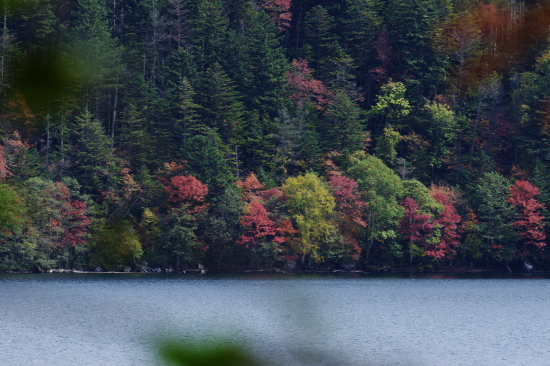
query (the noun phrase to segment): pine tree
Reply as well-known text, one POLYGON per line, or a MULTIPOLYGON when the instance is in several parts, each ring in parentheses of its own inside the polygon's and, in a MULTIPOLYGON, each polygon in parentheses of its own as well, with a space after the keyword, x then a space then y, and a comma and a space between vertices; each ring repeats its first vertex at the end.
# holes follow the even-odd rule
MULTIPOLYGON (((257 12, 253 20, 254 24, 250 32, 250 47, 251 53, 249 57, 250 69, 249 79, 245 81, 244 85, 246 92, 243 91, 245 105, 250 109, 258 111, 261 119, 272 119, 277 117, 279 111, 284 104, 283 95, 286 82, 285 74, 289 67, 289 64, 284 56, 277 30, 267 14, 263 12, 257 12)), ((267 134, 273 131, 263 131, 267 134)))
POLYGON ((113 137, 116 121, 104 104, 106 94, 113 88, 117 93, 120 86, 121 48, 112 36, 112 29, 109 17, 109 10, 102 0, 83 0, 78 3, 74 21, 74 26, 70 31, 70 36, 72 47, 73 57, 77 65, 77 69, 81 71, 81 79, 84 89, 84 98, 85 104, 94 114, 112 122, 109 131, 113 137))
POLYGON ((217 63, 223 64, 224 62, 229 23, 229 19, 225 13, 222 0, 198 0, 194 8, 195 10, 191 21, 192 31, 192 40, 194 48, 194 52, 198 58, 198 63, 200 70, 205 70, 213 66, 217 63))
POLYGON ((238 94, 235 90, 234 84, 222 68, 220 64, 216 63, 204 73, 204 77, 201 84, 199 103, 203 106, 200 110, 201 115, 202 127, 197 126, 196 129, 201 130, 209 129, 216 132, 227 146, 231 144, 237 130, 242 123, 243 108, 238 94))
POLYGON ((198 126, 198 122, 199 114, 197 113, 201 106, 197 104, 194 101, 196 93, 187 78, 182 78, 180 82, 178 100, 179 98, 178 111, 175 113, 176 117, 174 123, 179 133, 179 139, 181 142, 181 146, 183 146, 188 138, 194 134, 200 132, 200 126, 198 126))
POLYGON ((326 150, 337 150, 347 153, 351 153, 363 149, 367 135, 363 131, 360 114, 361 112, 358 106, 354 105, 349 96, 343 92, 340 92, 335 95, 333 104, 327 110, 323 117, 323 123, 321 133, 326 150))
POLYGON ((446 65, 444 56, 435 46, 434 40, 437 24, 449 9, 444 2, 432 0, 422 0, 418 1, 408 0, 389 0, 384 8, 384 17, 387 23, 389 38, 395 53, 394 72, 401 82, 407 83, 409 94, 416 101, 420 101, 422 96, 434 97, 437 88, 442 81, 446 65))
POLYGON ((190 173, 197 177, 202 182, 207 185, 210 193, 208 199, 212 201, 216 201, 222 196, 225 189, 236 181, 235 175, 229 164, 226 156, 220 142, 216 139, 215 135, 197 135, 187 140, 185 145, 182 150, 182 158, 187 161, 186 167, 190 173))
POLYGON ((98 119, 94 119, 90 112, 87 109, 81 116, 77 117, 74 124, 69 132, 69 141, 64 147, 66 155, 71 165, 71 173, 78 181, 81 184, 83 193, 97 195, 102 190, 108 190, 114 183, 114 174, 118 168, 118 160, 114 153, 112 141, 105 133, 105 130, 98 119))

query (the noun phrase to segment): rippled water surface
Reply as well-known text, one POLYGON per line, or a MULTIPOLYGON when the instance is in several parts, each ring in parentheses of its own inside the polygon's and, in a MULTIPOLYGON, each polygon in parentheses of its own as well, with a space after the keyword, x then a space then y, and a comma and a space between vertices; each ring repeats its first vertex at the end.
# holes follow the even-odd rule
POLYGON ((497 277, 475 276, 415 276, 323 275, 166 275, 99 274, 77 275, 59 274, 21 275, 0 275, 0 365, 158 365, 152 345, 157 337, 176 337, 182 339, 212 339, 216 334, 239 342, 277 365, 424 365, 487 365, 550 365, 550 277, 538 276, 497 277))

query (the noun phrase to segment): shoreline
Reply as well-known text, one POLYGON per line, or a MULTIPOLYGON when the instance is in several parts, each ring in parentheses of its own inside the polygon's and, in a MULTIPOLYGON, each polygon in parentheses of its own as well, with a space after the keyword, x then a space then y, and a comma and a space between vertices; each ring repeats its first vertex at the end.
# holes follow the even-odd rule
POLYGON ((484 274, 507 275, 518 275, 522 274, 527 275, 550 274, 550 271, 513 272, 501 271, 494 269, 483 269, 467 270, 461 269, 453 271, 446 270, 428 271, 410 271, 404 270, 386 271, 388 270, 380 271, 352 270, 353 271, 337 270, 311 270, 293 271, 271 270, 254 270, 232 271, 223 272, 193 269, 177 272, 156 272, 134 271, 92 271, 61 269, 52 269, 44 272, 28 271, 0 271, 0 275, 3 274, 153 274, 160 275, 183 274, 279 274, 374 274, 378 275, 405 274, 431 275, 444 274, 452 275, 465 274, 484 274))

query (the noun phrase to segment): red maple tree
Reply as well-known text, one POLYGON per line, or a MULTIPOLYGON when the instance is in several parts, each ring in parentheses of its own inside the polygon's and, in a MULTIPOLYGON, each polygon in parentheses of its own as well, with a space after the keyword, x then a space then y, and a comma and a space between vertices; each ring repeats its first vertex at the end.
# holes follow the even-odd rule
POLYGON ((257 177, 254 172, 251 172, 244 181, 238 179, 237 184, 242 190, 242 197, 244 201, 248 202, 252 202, 252 201, 261 199, 262 191, 266 185, 261 183, 257 177))
POLYGON ((526 180, 517 180, 515 185, 510 188, 511 195, 509 201, 519 213, 520 217, 514 224, 524 241, 524 245, 518 254, 521 256, 527 256, 529 253, 529 249, 533 247, 539 249, 543 249, 546 245, 546 236, 543 222, 544 218, 540 212, 546 207, 544 203, 541 203, 534 197, 540 194, 539 189, 526 180))
POLYGON ((344 237, 344 248, 348 255, 357 260, 359 259, 362 251, 359 242, 361 235, 361 228, 367 228, 366 217, 365 219, 367 203, 362 199, 358 183, 353 179, 337 174, 329 176, 329 183, 333 190, 333 194, 336 199, 338 209, 342 214, 340 222, 341 231, 344 237))
POLYGON ((206 209, 208 205, 203 203, 208 193, 208 186, 204 184, 192 175, 185 176, 179 175, 172 178, 166 186, 166 190, 170 193, 169 201, 179 206, 184 205, 189 205, 189 214, 194 214, 199 213, 206 209))
POLYGON ((291 23, 292 17, 292 13, 290 10, 292 4, 292 0, 261 0, 258 2, 259 8, 267 12, 278 27, 282 31, 289 27, 291 23))
POLYGON ((249 213, 243 216, 241 220, 241 224, 245 230, 244 234, 240 238, 236 243, 246 245, 247 248, 257 248, 263 240, 273 241, 279 244, 285 242, 285 238, 277 235, 277 229, 272 220, 268 216, 264 205, 257 201, 253 201, 249 206, 249 213))
POLYGON ((333 93, 329 91, 326 85, 321 81, 314 79, 312 70, 309 67, 308 61, 303 59, 293 60, 291 69, 288 73, 287 76, 289 80, 289 85, 292 92, 290 98, 295 102, 306 100, 310 101, 319 109, 324 109, 332 104, 333 93))
POLYGON ((462 220, 461 216, 457 213, 455 206, 452 201, 450 194, 447 188, 437 186, 433 185, 430 193, 436 200, 438 202, 444 206, 444 209, 434 221, 435 225, 440 227, 441 233, 441 237, 439 243, 435 244, 435 248, 426 251, 426 255, 430 256, 437 259, 441 259, 445 257, 451 257, 456 254, 456 250, 460 242, 461 236, 458 229, 458 225, 462 220))
POLYGON ((53 192, 47 189, 44 193, 53 197, 59 206, 56 214, 51 216, 51 223, 58 235, 56 240, 54 241, 57 248, 64 247, 75 247, 87 242, 86 238, 88 233, 88 227, 91 221, 87 214, 88 209, 86 203, 80 200, 73 199, 68 187, 62 183, 59 182, 55 184, 53 192))
POLYGON ((402 205, 405 209, 405 215, 401 222, 400 231, 410 242, 417 242, 423 239, 434 227, 431 214, 422 214, 420 205, 412 198, 408 197, 402 203, 402 205))
POLYGON ((412 264, 413 252, 412 244, 419 242, 421 244, 426 247, 426 239, 431 236, 434 225, 431 214, 425 214, 421 213, 421 207, 413 198, 407 197, 402 203, 402 205, 405 209, 405 214, 400 225, 400 231, 403 236, 408 239, 411 244, 409 247, 410 259, 410 264, 412 264))

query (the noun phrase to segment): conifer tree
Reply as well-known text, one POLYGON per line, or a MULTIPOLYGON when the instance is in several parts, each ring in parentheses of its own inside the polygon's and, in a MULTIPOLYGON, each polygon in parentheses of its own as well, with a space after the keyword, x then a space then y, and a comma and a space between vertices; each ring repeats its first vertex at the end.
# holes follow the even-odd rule
POLYGON ((179 96, 178 111, 176 115, 175 125, 179 133, 179 139, 182 147, 184 145, 187 139, 195 133, 200 133, 200 127, 197 122, 199 117, 198 111, 200 106, 194 102, 196 92, 186 77, 181 79, 179 87, 179 96))
MULTIPOLYGON (((83 0, 78 3, 75 16, 74 25, 70 32, 70 37, 73 49, 73 56, 78 64, 77 69, 82 71, 81 77, 84 88, 84 101, 86 106, 97 115, 114 122, 104 103, 104 97, 108 90, 119 87, 121 62, 120 58, 122 50, 113 37, 109 14, 109 10, 102 0, 83 0)), ((111 137, 114 132, 114 126, 110 126, 111 137)))
POLYGON ((196 126, 198 131, 209 129, 216 132, 222 139, 226 145, 230 145, 237 130, 242 123, 242 119, 243 109, 233 83, 224 71, 219 63, 216 63, 204 73, 204 77, 200 87, 200 103, 202 107, 200 110, 203 127, 196 126))
POLYGON ((217 63, 223 64, 224 62, 229 23, 227 16, 224 11, 223 1, 219 0, 198 0, 194 8, 194 13, 191 21, 192 31, 192 40, 194 47, 194 51, 198 58, 198 63, 200 70, 205 70, 213 66, 217 63))
POLYGON ((340 92, 335 95, 333 104, 327 110, 323 117, 323 123, 321 131, 325 145, 325 151, 336 150, 348 153, 354 152, 363 148, 366 139, 366 135, 363 131, 360 114, 360 110, 352 101, 348 95, 343 92, 340 92))
MULTIPOLYGON (((267 14, 260 11, 255 14, 253 20, 253 26, 250 32, 250 74, 249 79, 245 81, 244 85, 246 89, 245 98, 245 105, 249 108, 253 109, 259 112, 260 118, 263 120, 276 118, 280 109, 283 105, 283 98, 286 81, 285 74, 289 67, 289 64, 284 56, 277 30, 267 14)), ((267 134, 273 131, 265 131, 267 134)))
POLYGON ((71 165, 71 173, 78 181, 82 187, 82 193, 95 195, 99 194, 100 190, 108 190, 115 182, 113 181, 114 175, 118 167, 118 160, 114 153, 112 141, 105 133, 105 130, 98 119, 94 119, 90 112, 87 109, 84 113, 77 117, 74 124, 70 130, 69 141, 64 147, 66 155, 71 165))
POLYGON ((516 258, 516 245, 519 238, 514 229, 513 223, 516 217, 512 204, 509 201, 511 184, 501 175, 497 173, 490 172, 482 175, 478 180, 475 189, 471 196, 471 204, 475 211, 480 222, 478 228, 479 234, 483 241, 483 249, 490 259, 506 262, 507 267, 509 262, 516 258))
POLYGON ((202 182, 207 185, 210 193, 208 197, 210 200, 215 201, 221 197, 226 187, 233 184, 236 180, 234 172, 229 163, 220 141, 216 139, 216 135, 197 135, 187 140, 185 145, 182 150, 182 158, 187 161, 186 167, 190 173, 197 177, 202 182))

